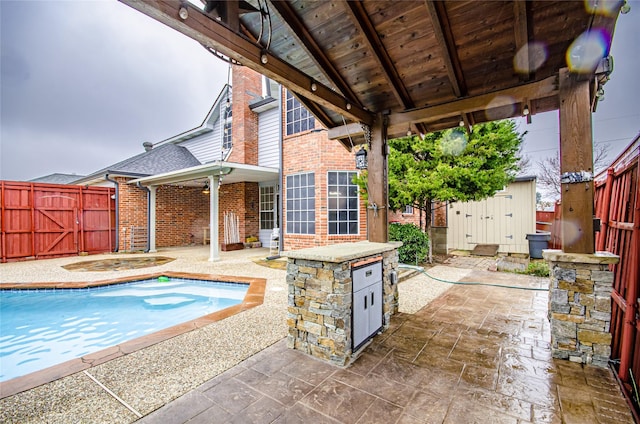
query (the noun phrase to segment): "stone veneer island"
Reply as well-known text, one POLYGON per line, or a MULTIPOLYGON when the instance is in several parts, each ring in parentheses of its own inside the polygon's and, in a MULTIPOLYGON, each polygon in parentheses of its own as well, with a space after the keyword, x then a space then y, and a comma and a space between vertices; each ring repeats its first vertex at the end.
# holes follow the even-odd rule
POLYGON ((399 243, 356 242, 323 246, 287 252, 288 313, 287 317, 288 331, 287 346, 302 351, 312 356, 339 366, 347 366, 358 354, 353 352, 353 291, 352 270, 357 267, 364 266, 380 261, 382 265, 382 290, 383 296, 382 315, 382 332, 388 328, 391 316, 398 310, 398 291, 397 287, 398 251, 399 243))

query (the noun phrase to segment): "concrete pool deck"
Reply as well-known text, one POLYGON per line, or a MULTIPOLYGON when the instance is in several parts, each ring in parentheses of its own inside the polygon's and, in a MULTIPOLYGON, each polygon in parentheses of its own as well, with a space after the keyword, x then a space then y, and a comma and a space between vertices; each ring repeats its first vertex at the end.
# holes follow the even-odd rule
MULTIPOLYGON (((9 423, 72 422, 129 423, 143 417, 144 422, 180 423, 187 422, 341 422, 345 423, 392 422, 404 423, 459 422, 612 422, 634 422, 611 371, 550 359, 545 292, 508 291, 501 288, 450 286, 417 274, 400 284, 401 314, 392 320, 392 329, 375 338, 358 361, 346 369, 329 366, 282 347, 286 332, 287 289, 284 270, 257 265, 254 260, 268 255, 268 248, 222 252, 220 262, 207 262, 207 247, 160 250, 159 255, 176 257, 176 261, 157 267, 117 272, 113 277, 103 272, 68 272, 61 265, 83 260, 77 257, 0 265, 0 282, 63 281, 95 280, 167 270, 198 273, 259 277, 268 280, 263 305, 58 380, 0 400, 0 421, 9 423)), ((545 279, 467 269, 462 261, 451 266, 436 266, 429 271, 435 276, 455 281, 481 279, 529 285, 544 285, 545 279)))

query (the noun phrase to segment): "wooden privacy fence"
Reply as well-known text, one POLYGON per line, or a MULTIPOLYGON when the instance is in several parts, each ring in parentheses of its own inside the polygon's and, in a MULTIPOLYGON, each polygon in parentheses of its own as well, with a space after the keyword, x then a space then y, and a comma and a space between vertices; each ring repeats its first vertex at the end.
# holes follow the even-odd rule
POLYGON ((74 255, 81 252, 92 253, 112 252, 115 240, 115 202, 112 198, 115 192, 113 188, 103 187, 90 187, 39 183, 0 181, 0 221, 1 237, 0 246, 2 263, 13 260, 45 258, 74 255))
POLYGON ((614 277, 612 296, 612 307, 611 330, 612 335, 611 356, 627 397, 633 401, 637 418, 640 407, 633 388, 640 383, 640 324, 637 319, 638 309, 638 295, 640 291, 640 185, 640 142, 638 136, 625 151, 621 154, 607 170, 595 179, 595 214, 601 221, 601 231, 596 234, 596 251, 609 251, 621 257, 618 265, 613 265, 614 277))

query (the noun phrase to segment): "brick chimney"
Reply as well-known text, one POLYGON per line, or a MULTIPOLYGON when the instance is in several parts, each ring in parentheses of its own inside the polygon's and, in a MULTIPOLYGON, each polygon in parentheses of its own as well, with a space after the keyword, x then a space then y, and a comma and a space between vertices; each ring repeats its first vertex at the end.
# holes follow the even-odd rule
POLYGON ((232 141, 233 145, 232 152, 228 160, 230 162, 242 163, 254 165, 258 165, 258 114, 253 112, 249 107, 250 102, 261 95, 262 91, 262 76, 258 73, 246 67, 234 65, 232 69, 232 141))

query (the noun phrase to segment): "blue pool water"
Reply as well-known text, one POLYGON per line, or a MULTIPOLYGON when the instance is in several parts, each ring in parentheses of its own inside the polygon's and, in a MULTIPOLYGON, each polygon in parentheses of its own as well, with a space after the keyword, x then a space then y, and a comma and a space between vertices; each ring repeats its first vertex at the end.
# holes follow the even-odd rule
POLYGON ((95 288, 78 289, 24 290, 0 290, 0 381, 6 381, 75 358, 187 321, 203 316, 242 302, 249 285, 170 278, 166 283, 157 279, 140 281, 95 288))

